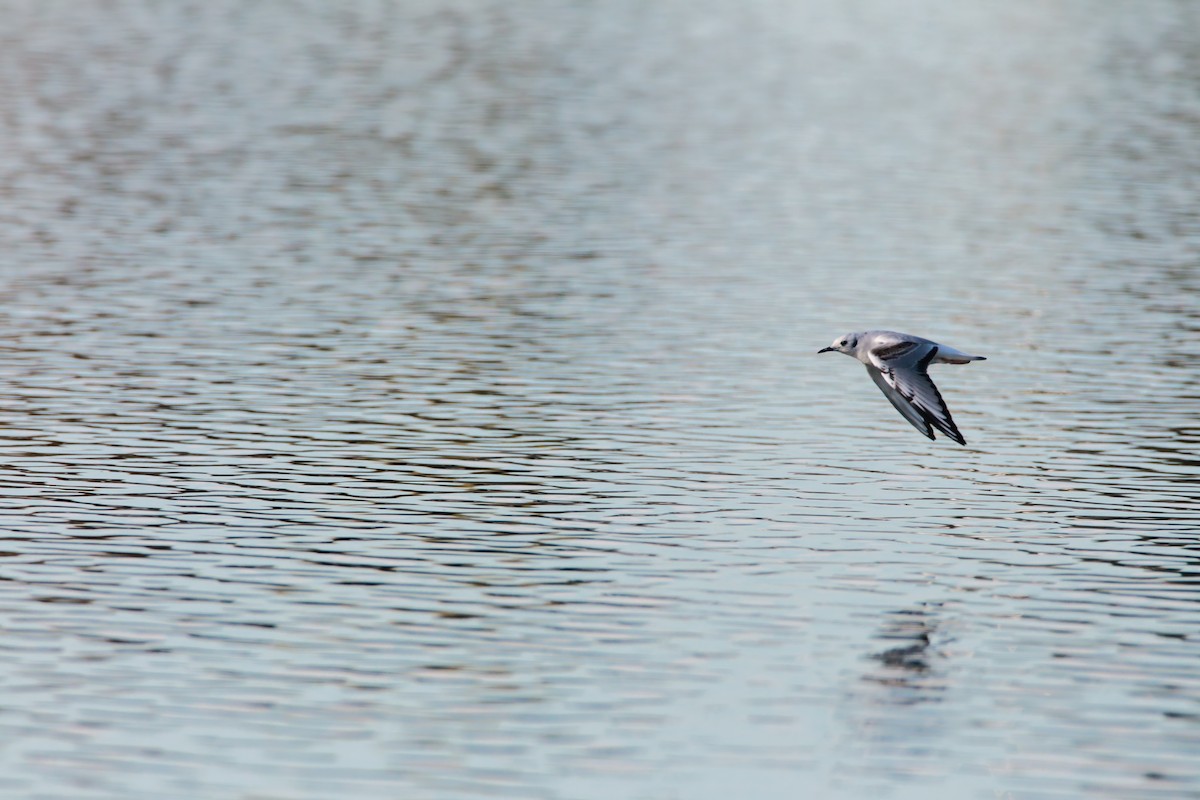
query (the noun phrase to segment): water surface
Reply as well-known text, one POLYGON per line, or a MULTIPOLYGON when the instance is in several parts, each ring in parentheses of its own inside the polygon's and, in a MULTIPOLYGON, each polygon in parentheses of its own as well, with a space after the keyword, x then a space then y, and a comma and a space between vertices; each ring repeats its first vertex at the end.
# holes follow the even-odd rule
POLYGON ((1200 478, 1197 358, 1200 280, 1200 16, 1189 2, 669 2, 32 3, 0 3, 0 252, 1 726, 0 793, 25 798, 391 798, 1194 797, 1200 794, 1200 478), (849 359, 814 353, 841 332, 895 326, 989 357, 934 373, 970 445, 926 441, 906 424, 849 359))

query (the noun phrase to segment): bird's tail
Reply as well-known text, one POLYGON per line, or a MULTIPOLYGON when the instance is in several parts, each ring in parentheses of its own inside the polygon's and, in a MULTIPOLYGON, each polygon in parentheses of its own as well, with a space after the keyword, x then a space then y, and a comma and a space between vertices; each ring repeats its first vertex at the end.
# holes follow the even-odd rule
POLYGON ((940 346, 934 359, 934 363, 964 364, 979 360, 986 360, 986 357, 973 355, 956 350, 951 348, 940 346))

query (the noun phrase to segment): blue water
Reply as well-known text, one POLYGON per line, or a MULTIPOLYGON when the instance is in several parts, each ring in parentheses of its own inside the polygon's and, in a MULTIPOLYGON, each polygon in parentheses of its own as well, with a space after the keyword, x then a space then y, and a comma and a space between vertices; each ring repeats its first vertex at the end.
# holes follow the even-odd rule
POLYGON ((0 496, 0 647, 0 795, 24 798, 319 800, 326 798, 1147 798, 1200 796, 1200 445, 1198 355, 1200 272, 1200 18, 1193 3, 713 2, 141 3, 0 3, 0 496), (840 333, 874 327, 904 329, 989 358, 933 373, 970 445, 921 438, 848 358, 814 355, 840 333))

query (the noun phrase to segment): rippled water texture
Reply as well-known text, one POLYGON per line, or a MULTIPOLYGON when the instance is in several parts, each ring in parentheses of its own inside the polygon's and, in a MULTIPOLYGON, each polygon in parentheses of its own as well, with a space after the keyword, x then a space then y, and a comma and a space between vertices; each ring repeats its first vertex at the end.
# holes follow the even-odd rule
POLYGON ((152 800, 850 798, 1200 797, 1200 217, 1200 12, 1194 2, 664 0, 660 2, 29 2, 0 3, 0 524, 0 794, 8 798, 152 800), (970 445, 927 441, 903 421, 850 359, 814 353, 843 331, 894 326, 989 357, 934 373, 970 445))

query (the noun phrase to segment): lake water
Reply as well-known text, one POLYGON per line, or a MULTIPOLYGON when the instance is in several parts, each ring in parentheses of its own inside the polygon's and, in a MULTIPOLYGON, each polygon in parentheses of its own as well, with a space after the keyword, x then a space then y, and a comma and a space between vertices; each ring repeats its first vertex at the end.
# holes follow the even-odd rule
POLYGON ((290 2, 5 2, 0 5, 0 525, 0 795, 31 800, 522 798, 553 800, 776 798, 1143 798, 1200 796, 1200 12, 1195 2, 785 0, 290 2), (970 445, 928 441, 906 424, 850 359, 814 353, 841 333, 875 326, 911 331, 989 358, 933 372, 970 445))

